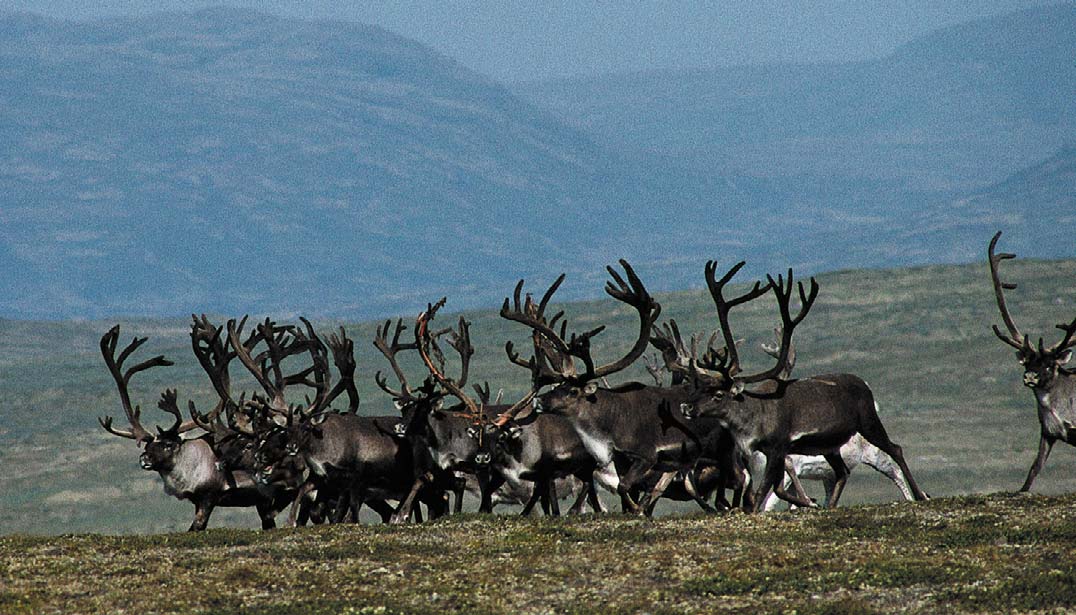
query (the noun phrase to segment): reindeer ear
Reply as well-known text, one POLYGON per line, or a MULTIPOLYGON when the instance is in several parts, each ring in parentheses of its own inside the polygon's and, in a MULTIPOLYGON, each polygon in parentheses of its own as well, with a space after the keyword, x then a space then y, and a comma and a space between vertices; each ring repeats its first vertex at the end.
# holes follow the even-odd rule
POLYGON ((744 383, 739 381, 735 381, 729 391, 729 394, 734 397, 739 395, 743 392, 744 388, 744 383))
POLYGON ((585 396, 591 396, 595 394, 598 388, 598 382, 590 381, 583 387, 582 391, 585 396))
POLYGON ((1056 362, 1059 365, 1063 365, 1069 362, 1073 355, 1072 349, 1067 349, 1057 357, 1056 362))
POLYGON ((514 440, 521 438, 522 428, 518 426, 511 426, 508 430, 508 434, 510 438, 514 440))
POLYGON ((395 399, 394 402, 394 406, 398 411, 402 411, 405 406, 405 403, 400 399, 395 399))

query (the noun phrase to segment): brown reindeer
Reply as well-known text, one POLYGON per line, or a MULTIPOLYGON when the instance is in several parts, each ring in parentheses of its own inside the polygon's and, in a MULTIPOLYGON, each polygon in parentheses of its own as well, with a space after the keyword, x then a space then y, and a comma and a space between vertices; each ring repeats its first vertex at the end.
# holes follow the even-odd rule
MULTIPOLYGON (((830 374, 790 381, 780 376, 787 366, 794 329, 806 317, 818 293, 818 284, 812 277, 809 293, 800 282, 798 287, 801 306, 795 317, 791 315, 790 306, 794 283, 792 271, 788 272, 787 286, 783 277, 768 278, 768 287, 776 297, 782 322, 782 333, 775 364, 769 370, 743 375, 729 321, 729 312, 739 301, 724 299, 723 289, 744 263, 738 263, 720 279, 716 279, 716 262, 706 264, 706 281, 716 308, 726 347, 703 358, 692 356, 670 364, 677 369, 686 370, 696 384, 696 391, 681 409, 687 418, 713 417, 731 431, 742 451, 763 453, 766 463, 754 493, 755 511, 760 509, 771 488, 780 498, 800 506, 814 506, 813 502, 799 494, 788 494, 783 487, 782 479, 788 454, 822 455, 831 466, 837 479, 828 505, 835 505, 847 478, 848 470, 840 454, 840 448, 857 432, 896 461, 918 501, 928 497, 916 484, 904 459, 901 448, 890 440, 878 416, 872 392, 863 380, 851 374, 830 374)), ((753 289, 761 289, 757 281, 753 289)))

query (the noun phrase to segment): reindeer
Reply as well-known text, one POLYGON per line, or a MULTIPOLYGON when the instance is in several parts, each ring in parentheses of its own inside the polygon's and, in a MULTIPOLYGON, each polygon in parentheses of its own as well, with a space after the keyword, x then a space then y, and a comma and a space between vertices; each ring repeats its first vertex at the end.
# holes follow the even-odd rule
MULTIPOLYGON (((881 473, 894 483, 906 500, 913 501, 914 497, 899 468, 890 457, 857 433, 840 449, 840 454, 849 472, 861 463, 870 467, 881 473)), ((800 493, 805 493, 799 483, 800 479, 816 480, 822 482, 825 492, 825 501, 829 502, 834 492, 836 484, 836 475, 824 457, 799 455, 788 455, 786 462, 785 490, 791 485, 800 493)), ((796 359, 795 343, 790 343, 785 367, 777 377, 786 380, 790 378, 796 359)), ((777 327, 774 332, 777 345, 765 344, 760 345, 763 351, 775 359, 779 357, 779 343, 782 337, 781 328, 777 327)), ((763 505, 763 510, 769 511, 776 510, 778 503, 777 495, 770 493, 763 505)))
POLYGON ((782 479, 788 454, 822 455, 833 469, 837 482, 827 505, 835 506, 847 479, 848 470, 840 454, 840 448, 857 432, 896 461, 916 500, 928 499, 912 477, 899 446, 890 440, 878 416, 872 392, 863 380, 851 374, 830 374, 797 380, 787 380, 779 377, 786 366, 794 329, 807 315, 818 293, 818 283, 812 277, 809 292, 799 283, 800 310, 794 318, 790 312, 791 295, 795 286, 792 271, 788 271, 787 287, 782 276, 775 280, 769 275, 766 288, 756 282, 750 295, 763 289, 772 290, 776 298, 782 322, 782 332, 776 364, 770 369, 753 374, 742 374, 736 347, 728 321, 729 310, 741 301, 724 299, 723 288, 745 263, 737 263, 719 280, 715 278, 716 263, 710 260, 705 269, 707 285, 716 307, 725 347, 704 357, 690 356, 670 363, 670 367, 685 371, 696 384, 696 393, 680 408, 685 418, 714 417, 731 431, 742 451, 763 453, 765 468, 755 490, 755 511, 759 510, 771 489, 781 498, 795 505, 811 507, 816 505, 801 493, 790 494, 783 488, 782 479), (751 390, 746 385, 758 385, 751 390))
POLYGON ((544 310, 564 278, 563 274, 548 289, 536 307, 528 296, 526 304, 521 304, 520 296, 523 280, 517 284, 512 307, 506 297, 500 316, 528 326, 539 339, 534 356, 528 361, 521 360, 509 342, 505 349, 512 362, 531 369, 534 390, 553 384, 552 389, 536 397, 538 411, 565 417, 582 440, 585 447, 601 468, 614 468, 618 478, 616 489, 625 511, 643 514, 651 514, 651 502, 659 497, 678 474, 690 473, 703 449, 703 439, 710 429, 719 428, 716 421, 703 420, 690 428, 671 411, 687 400, 693 389, 686 385, 661 388, 634 382, 611 388, 598 386, 598 381, 629 366, 644 353, 649 341, 649 334, 661 311, 660 305, 651 297, 629 264, 621 259, 627 282, 611 267, 606 268, 613 280, 606 285, 606 292, 615 299, 633 307, 639 314, 639 334, 631 349, 623 357, 604 365, 596 366, 590 352, 590 339, 604 330, 604 325, 566 339, 567 325, 562 311, 547 319, 544 310), (633 494, 651 470, 660 472, 660 477, 638 503, 633 494), (575 359, 582 361, 583 372, 576 371, 575 359), (560 320, 560 333, 555 329, 560 320))
MULTIPOLYGON (((490 425, 507 421, 529 403, 535 392, 531 390, 512 406, 488 404, 488 388, 479 390, 482 403, 477 402, 464 391, 474 349, 470 342, 469 323, 461 316, 456 327, 432 333, 429 324, 447 300, 443 298, 435 304, 430 304, 416 319, 414 344, 401 345, 397 340, 405 327, 398 321, 392 345, 386 342, 389 322, 379 329, 375 344, 385 355, 401 383, 401 390, 394 391, 387 387, 383 378, 377 377, 378 385, 404 404, 405 420, 399 429, 401 433, 410 433, 416 447, 426 453, 426 464, 418 464, 412 494, 424 486, 455 481, 457 472, 476 474, 481 492, 480 512, 492 512, 493 495, 501 485, 490 474, 488 456, 481 453, 483 437, 490 425), (406 383, 406 379, 395 358, 395 352, 403 348, 416 349, 430 376, 420 397, 416 397, 406 383), (437 341, 442 335, 448 335, 448 344, 460 355, 460 376, 454 379, 446 375, 444 355, 437 341), (442 402, 445 396, 455 397, 461 404, 444 410, 442 402), (436 383, 442 391, 435 393, 431 387, 436 383)), ((408 510, 409 497, 401 507, 401 513, 408 510)), ((457 494, 457 509, 460 500, 457 494)))
POLYGON ((306 332, 290 326, 281 327, 267 319, 256 327, 257 337, 267 348, 256 356, 252 355, 254 347, 240 342, 243 323, 228 322, 228 336, 233 350, 264 392, 252 398, 250 407, 263 417, 262 423, 268 427, 258 431, 255 452, 256 477, 263 484, 284 484, 298 488, 298 496, 289 516, 289 525, 297 524, 299 505, 303 498, 316 491, 339 496, 333 521, 358 520, 358 512, 365 503, 386 519, 393 511, 383 500, 403 498, 411 465, 410 452, 393 432, 395 417, 365 417, 356 415, 360 400, 354 382, 353 343, 342 329, 329 337, 329 345, 341 380, 332 386, 327 347, 306 319, 302 319, 306 332), (314 389, 314 396, 304 407, 287 404, 286 388, 295 384, 301 384, 314 389), (286 357, 309 353, 312 365, 286 376, 282 366, 286 357), (344 391, 349 397, 347 412, 333 412, 330 405, 344 391))
POLYGON ((1000 340, 1015 349, 1017 358, 1024 369, 1023 382, 1035 395, 1040 425, 1040 439, 1038 452, 1020 492, 1028 492, 1055 444, 1058 440, 1076 446, 1076 371, 1064 367, 1072 357, 1072 348, 1076 343, 1076 319, 1067 324, 1055 325, 1065 333, 1060 341, 1048 347, 1041 336, 1036 347, 1031 344, 1029 336, 1019 331, 1006 305, 1004 290, 1015 290, 1016 284, 1001 282, 999 274, 1000 261, 1016 258, 1014 253, 995 254, 996 245, 1002 233, 998 231, 988 245, 988 260, 996 301, 1008 334, 1003 333, 996 324, 991 328, 1000 340))
MULTIPOLYGON (((210 434, 188 439, 182 438, 184 434, 199 428, 199 422, 215 420, 226 407, 227 399, 223 396, 214 410, 200 420, 193 417, 190 421, 183 421, 177 402, 177 391, 169 388, 162 393, 158 407, 175 418, 173 425, 166 429, 158 427, 156 436, 144 429, 140 423, 141 407, 132 405, 128 389, 131 378, 136 374, 154 367, 174 365, 161 354, 124 370, 123 365, 149 338, 135 338, 116 356, 120 327, 116 325, 101 337, 100 346, 105 363, 117 386, 122 406, 131 430, 115 429, 111 415, 98 419, 103 428, 114 435, 134 440, 138 446, 145 448, 139 460, 144 470, 157 472, 163 480, 165 492, 179 499, 191 501, 195 507, 195 517, 188 531, 204 531, 214 507, 256 507, 263 529, 275 528, 275 515, 293 499, 294 494, 283 491, 268 493, 261 489, 248 472, 228 468, 214 450, 214 440, 210 434)), ((219 342, 219 331, 214 331, 207 321, 200 322, 195 316, 191 334, 192 343, 200 360, 210 355, 208 348, 219 342)), ((230 358, 226 353, 217 355, 211 363, 201 362, 218 392, 228 386, 227 365, 230 358)), ((192 415, 198 414, 193 404, 189 403, 192 415)))

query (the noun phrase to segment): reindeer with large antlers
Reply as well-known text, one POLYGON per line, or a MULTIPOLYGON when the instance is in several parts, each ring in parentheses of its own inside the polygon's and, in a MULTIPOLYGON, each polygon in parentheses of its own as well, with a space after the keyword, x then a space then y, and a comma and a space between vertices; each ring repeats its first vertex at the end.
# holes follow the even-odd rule
POLYGON ((723 293, 724 287, 745 263, 738 263, 720 279, 716 279, 716 262, 706 264, 706 281, 717 310, 726 347, 701 358, 696 356, 678 357, 669 366, 687 371, 698 387, 697 394, 680 408, 686 418, 715 417, 732 432, 741 450, 762 453, 766 462, 753 495, 757 512, 771 489, 781 498, 799 506, 815 506, 800 493, 788 494, 783 487, 782 480, 788 454, 822 455, 832 467, 837 480, 828 505, 836 505, 849 473, 840 454, 840 449, 856 432, 895 460, 917 500, 928 499, 913 479, 900 447, 890 440, 878 416, 872 392, 863 380, 851 374, 830 374, 796 380, 786 380, 780 376, 786 368, 794 329, 805 318, 817 296, 819 285, 811 278, 810 291, 805 290, 802 281, 798 285, 800 310, 792 317, 790 307, 793 291, 797 286, 789 269, 787 281, 781 275, 764 287, 757 281, 747 295, 727 300, 723 293), (782 332, 774 367, 754 374, 743 374, 728 318, 731 308, 771 289, 777 301, 782 323, 782 332))
POLYGON ((204 530, 215 506, 236 507, 256 506, 264 529, 275 527, 274 516, 291 500, 292 494, 278 492, 268 494, 261 490, 248 472, 228 468, 216 451, 213 433, 187 439, 182 436, 206 424, 217 423, 222 412, 229 411, 227 364, 231 357, 226 353, 212 354, 219 345, 219 330, 213 333, 208 321, 194 319, 191 335, 195 351, 220 396, 217 406, 206 416, 199 415, 193 403, 189 403, 192 420, 183 421, 177 402, 177 391, 169 389, 162 393, 158 407, 175 418, 174 424, 166 429, 157 427, 157 435, 142 428, 140 406, 132 406, 128 387, 133 375, 154 367, 173 365, 162 356, 156 356, 124 370, 124 364, 148 338, 136 338, 116 356, 120 329, 117 324, 102 337, 100 345, 103 357, 119 391, 121 403, 130 425, 130 430, 114 428, 112 417, 99 418, 102 427, 112 434, 134 440, 145 449, 140 458, 142 469, 156 472, 162 477, 166 493, 177 498, 191 501, 195 507, 195 516, 189 530, 204 530))
POLYGON ((540 412, 566 417, 600 468, 614 468, 618 478, 616 488, 625 511, 649 515, 651 504, 678 475, 691 471, 700 455, 706 430, 685 425, 672 411, 688 398, 692 389, 683 385, 664 388, 632 383, 610 388, 599 386, 599 380, 627 368, 646 351, 652 327, 662 311, 628 263, 621 260, 627 280, 610 267, 606 268, 612 279, 606 286, 606 292, 615 299, 634 308, 638 314, 639 328, 637 339, 628 352, 611 363, 597 365, 591 354, 591 339, 605 329, 604 325, 569 337, 563 311, 547 318, 545 310, 565 276, 558 277, 536 306, 529 298, 521 302, 522 281, 517 285, 512 305, 507 298, 501 310, 502 317, 525 325, 531 329, 535 352, 529 361, 522 360, 509 343, 505 348, 512 362, 530 368, 535 389, 552 384, 552 389, 537 396, 536 409, 540 412), (633 494, 650 471, 660 471, 660 477, 638 503, 633 494))
POLYGON ((328 348, 307 320, 301 319, 306 331, 288 326, 278 326, 268 320, 256 326, 256 339, 265 344, 265 349, 253 356, 255 345, 241 342, 242 323, 228 322, 230 346, 263 390, 247 404, 253 415, 261 417, 265 428, 258 431, 255 452, 256 478, 264 484, 282 484, 299 489, 289 517, 289 524, 297 524, 299 507, 304 497, 314 491, 342 496, 335 509, 334 521, 341 521, 350 510, 349 520, 357 522, 359 509, 365 503, 386 519, 392 510, 383 500, 400 498, 410 469, 410 455, 392 431, 394 417, 365 417, 356 415, 359 399, 354 380, 355 363, 352 342, 343 330, 328 337, 328 348), (304 405, 288 404, 286 389, 296 383, 314 389, 313 397, 304 405), (310 365, 291 374, 285 374, 285 358, 306 353, 310 358, 310 365), (345 412, 332 411, 331 403, 346 391, 349 405, 345 412), (330 350, 340 378, 333 386, 328 357, 330 350))
POLYGON ((1008 334, 994 324, 993 331, 1000 340, 1015 349, 1017 358, 1024 369, 1023 384, 1035 393, 1040 425, 1040 442, 1037 456, 1020 491, 1025 492, 1030 489, 1055 444, 1058 440, 1076 446, 1076 371, 1064 367, 1071 359, 1076 340, 1076 317, 1069 323, 1055 326, 1065 333, 1060 341, 1050 346, 1045 346, 1043 338, 1039 338, 1036 346, 1031 343, 1029 336, 1019 331, 1006 305, 1004 290, 1015 290, 1016 284, 1002 282, 999 273, 1000 261, 1016 258, 1014 254, 1005 253, 995 254, 996 245, 1002 233, 998 231, 988 245, 988 259, 996 301, 1008 334))
MULTIPOLYGON (((480 397, 477 401, 465 391, 473 348, 470 343, 469 324, 462 316, 456 327, 433 332, 429 325, 446 301, 431 304, 416 320, 414 344, 400 345, 397 339, 404 326, 398 322, 393 344, 389 345, 385 340, 389 323, 381 330, 375 343, 389 360, 401 383, 401 391, 391 391, 379 377, 379 384, 403 404, 405 419, 400 428, 413 437, 418 446, 424 447, 431 463, 417 476, 414 489, 453 480, 457 471, 476 474, 481 491, 480 512, 491 512, 494 494, 499 491, 506 478, 500 467, 500 457, 492 453, 488 445, 498 439, 501 427, 513 419, 532 399, 534 391, 528 391, 513 405, 489 404, 488 383, 486 388, 476 387, 480 397), (418 397, 410 389, 394 355, 404 347, 416 350, 430 376, 418 397), (460 357, 460 375, 455 379, 446 374, 444 355, 438 341, 443 336, 460 357), (460 404, 449 408, 441 407, 444 396, 455 397, 460 404)), ((536 483, 534 494, 523 510, 528 511, 538 497, 545 496, 547 501, 559 468, 550 468, 548 472, 540 471, 525 478, 536 483)), ((519 490, 519 481, 508 480, 514 489, 519 490)))

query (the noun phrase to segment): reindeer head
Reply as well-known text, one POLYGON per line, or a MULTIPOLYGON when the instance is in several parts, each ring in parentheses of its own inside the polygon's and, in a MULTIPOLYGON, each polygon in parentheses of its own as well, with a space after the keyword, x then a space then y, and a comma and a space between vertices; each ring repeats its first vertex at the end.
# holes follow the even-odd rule
POLYGON ((713 416, 720 420, 728 418, 729 411, 742 397, 746 385, 772 380, 779 381, 788 377, 792 361, 792 334, 795 328, 805 317, 817 296, 818 284, 812 277, 809 292, 801 282, 795 285, 792 269, 788 270, 787 285, 784 277, 779 275, 776 280, 769 276, 767 285, 756 282, 750 290, 740 296, 728 299, 723 296, 724 287, 745 264, 741 262, 732 267, 721 279, 716 279, 716 262, 709 261, 705 270, 706 281, 717 310, 720 327, 725 346, 717 349, 713 344, 716 336, 712 336, 703 355, 699 355, 696 338, 692 338, 690 352, 685 345, 674 321, 653 330, 651 342, 661 353, 670 371, 681 373, 691 385, 691 393, 680 409, 684 417, 690 419, 702 416, 713 416), (778 346, 765 348, 766 352, 776 358, 776 364, 768 370, 754 374, 742 374, 736 343, 729 324, 729 312, 731 308, 762 296, 771 289, 776 297, 783 326, 774 331, 778 334, 778 346), (793 318, 790 311, 793 288, 798 288, 801 306, 798 314, 793 318))
POLYGON ((563 311, 547 318, 545 311, 553 295, 565 278, 563 274, 552 284, 537 304, 529 294, 521 300, 522 279, 515 288, 512 305, 506 297, 500 313, 503 318, 524 324, 532 330, 533 356, 528 360, 522 360, 514 350, 512 342, 506 343, 506 352, 513 363, 530 369, 532 377, 532 388, 535 392, 548 385, 553 385, 552 389, 536 397, 534 406, 537 411, 564 416, 585 412, 588 406, 598 402, 598 383, 606 377, 629 366, 646 351, 649 330, 660 315, 661 305, 651 297, 634 271, 626 261, 621 260, 620 265, 624 268, 626 280, 611 267, 606 268, 612 280, 606 283, 605 291, 613 298, 634 308, 639 314, 639 333, 635 344, 623 357, 608 364, 596 366, 591 353, 591 339, 606 329, 604 325, 582 333, 568 333, 563 311), (582 363, 582 371, 577 368, 576 360, 582 363))
POLYGON ((1004 333, 995 324, 992 328, 995 334, 1000 340, 1015 349, 1017 358, 1024 369, 1023 384, 1034 390, 1045 390, 1050 388, 1059 374, 1073 373, 1064 367, 1072 357, 1072 346, 1076 345, 1076 319, 1067 324, 1057 324, 1057 328, 1064 332, 1062 340, 1054 345, 1046 346, 1041 336, 1036 346, 1031 343, 1029 336, 1020 332, 1010 314, 1005 301, 1004 290, 1014 290, 1017 284, 1001 282, 999 272, 1000 261, 1014 259, 1016 254, 1005 253, 995 254, 996 245, 1001 235, 1000 230, 992 239, 988 247, 988 259, 996 301, 1008 333, 1004 333))

